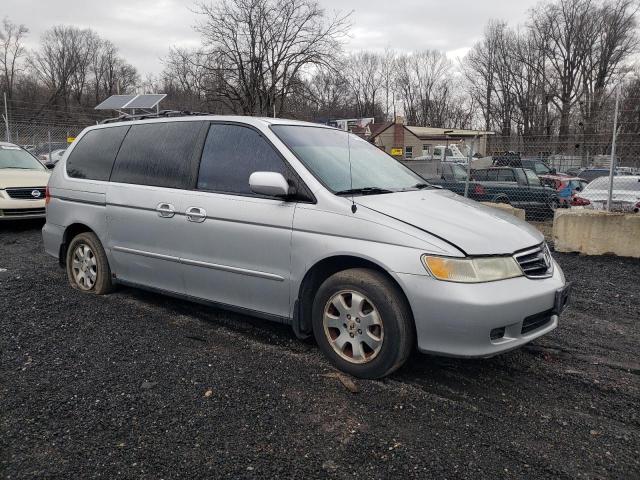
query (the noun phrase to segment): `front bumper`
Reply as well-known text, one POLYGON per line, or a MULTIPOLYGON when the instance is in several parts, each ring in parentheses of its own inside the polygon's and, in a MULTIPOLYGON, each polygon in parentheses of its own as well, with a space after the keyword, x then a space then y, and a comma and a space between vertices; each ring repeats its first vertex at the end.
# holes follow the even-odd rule
POLYGON ((459 357, 489 357, 519 347, 556 328, 559 317, 556 310, 557 292, 565 287, 565 278, 560 268, 555 261, 553 277, 542 279, 532 279, 521 277, 488 283, 466 284, 440 281, 428 276, 397 274, 411 305, 416 325, 418 348, 420 352, 459 357))
POLYGON ((0 194, 0 221, 20 220, 24 219, 45 218, 45 199, 37 200, 18 200, 9 198, 4 191, 0 194))

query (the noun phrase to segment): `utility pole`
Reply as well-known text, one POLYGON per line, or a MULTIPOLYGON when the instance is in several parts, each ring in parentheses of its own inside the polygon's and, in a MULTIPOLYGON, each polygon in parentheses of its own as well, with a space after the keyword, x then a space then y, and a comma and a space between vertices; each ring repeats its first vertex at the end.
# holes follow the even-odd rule
POLYGON ((6 141, 9 142, 11 141, 8 113, 7 98, 6 92, 5 91, 3 95, 4 99, 4 114, 3 116, 5 124, 6 132, 6 141))
POLYGON ((616 95, 614 117, 613 130, 610 167, 609 180, 609 184, 607 202, 607 211, 611 211, 612 204, 613 188, 613 182, 615 170, 616 156, 616 143, 618 130, 617 126, 619 106, 619 100, 621 89, 621 84, 619 84, 616 90, 616 95))
POLYGON ((472 143, 469 149, 468 156, 468 161, 466 171, 467 175, 466 176, 465 182, 464 197, 468 198, 469 183, 470 181, 471 166, 473 155, 473 150, 476 144, 479 134, 477 131, 473 138, 472 143))

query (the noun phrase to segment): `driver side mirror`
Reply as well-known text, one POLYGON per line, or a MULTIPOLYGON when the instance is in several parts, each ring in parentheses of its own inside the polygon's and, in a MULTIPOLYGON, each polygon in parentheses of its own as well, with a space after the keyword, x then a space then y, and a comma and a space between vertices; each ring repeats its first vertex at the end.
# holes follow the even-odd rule
POLYGON ((257 194, 268 196, 281 197, 287 197, 290 193, 289 184, 282 174, 275 172, 255 172, 250 175, 249 184, 252 191, 257 194))
POLYGON ((555 175, 557 174, 557 172, 556 168, 551 168, 550 170, 550 174, 555 175))

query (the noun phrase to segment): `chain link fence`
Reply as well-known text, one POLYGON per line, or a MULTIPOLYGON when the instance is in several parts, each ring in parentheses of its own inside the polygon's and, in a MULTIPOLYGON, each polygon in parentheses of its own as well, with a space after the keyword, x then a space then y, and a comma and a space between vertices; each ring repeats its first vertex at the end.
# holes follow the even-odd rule
MULTIPOLYGON (((621 132, 616 137, 615 147, 612 134, 606 132, 588 135, 581 132, 563 139, 553 136, 505 136, 489 135, 482 141, 468 139, 457 144, 457 151, 463 152, 466 158, 448 157, 431 160, 404 160, 405 164, 431 183, 477 201, 507 204, 525 210, 527 220, 550 221, 558 208, 580 208, 637 213, 640 209, 640 133, 621 132), (611 164, 612 152, 615 148, 614 164, 611 164)), ((71 109, 64 113, 49 106, 16 102, 9 105, 9 122, 5 134, 8 140, 24 147, 44 163, 50 165, 56 161, 72 139, 86 127, 94 124, 105 118, 105 114, 85 109, 71 109)))
POLYGON ((525 211, 527 220, 550 221, 558 208, 572 208, 606 210, 615 212, 638 213, 640 209, 640 134, 622 133, 617 135, 615 148, 613 144, 613 135, 604 133, 587 138, 583 135, 576 135, 560 141, 557 136, 543 136, 526 138, 514 136, 503 137, 493 135, 487 136, 485 152, 476 151, 478 143, 471 140, 461 141, 456 146, 468 156, 463 159, 453 157, 427 160, 403 160, 406 165, 431 183, 477 201, 508 204, 525 211))

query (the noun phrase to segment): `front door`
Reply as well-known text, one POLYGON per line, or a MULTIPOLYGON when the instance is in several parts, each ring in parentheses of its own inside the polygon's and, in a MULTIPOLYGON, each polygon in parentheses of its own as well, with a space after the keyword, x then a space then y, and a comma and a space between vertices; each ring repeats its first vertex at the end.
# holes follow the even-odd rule
POLYGON ((186 219, 183 235, 186 253, 183 260, 186 294, 219 303, 282 317, 289 316, 290 256, 292 224, 296 203, 256 195, 249 189, 249 176, 256 171, 280 172, 287 178, 290 171, 283 159, 260 132, 247 125, 212 123, 209 129, 201 160, 196 190, 184 193, 184 211, 186 219))

